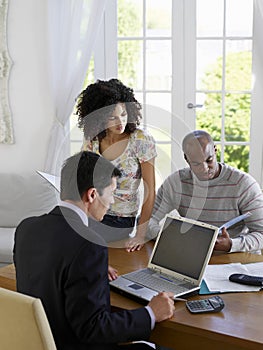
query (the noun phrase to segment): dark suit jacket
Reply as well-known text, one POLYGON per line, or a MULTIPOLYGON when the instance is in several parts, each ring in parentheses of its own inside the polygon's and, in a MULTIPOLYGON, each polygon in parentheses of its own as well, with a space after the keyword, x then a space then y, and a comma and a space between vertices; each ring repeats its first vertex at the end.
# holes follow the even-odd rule
POLYGON ((14 259, 16 268, 17 286, 18 291, 41 299, 49 321, 58 350, 114 349, 117 343, 135 340, 147 340, 150 334, 151 322, 147 310, 143 307, 132 311, 124 310, 116 312, 111 312, 110 305, 110 297, 108 279, 108 252, 101 239, 91 229, 84 225, 78 215, 71 209, 60 207, 56 207, 48 214, 38 217, 33 217, 26 219, 19 224, 15 234, 14 259))

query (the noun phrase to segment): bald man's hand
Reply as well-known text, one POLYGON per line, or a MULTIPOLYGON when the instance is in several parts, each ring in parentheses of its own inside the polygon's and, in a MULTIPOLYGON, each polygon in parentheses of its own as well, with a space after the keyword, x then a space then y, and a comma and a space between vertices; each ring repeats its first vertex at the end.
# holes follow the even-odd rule
POLYGON ((221 235, 217 238, 214 248, 215 250, 229 252, 231 249, 232 245, 232 241, 228 233, 226 228, 224 227, 223 227, 221 235))

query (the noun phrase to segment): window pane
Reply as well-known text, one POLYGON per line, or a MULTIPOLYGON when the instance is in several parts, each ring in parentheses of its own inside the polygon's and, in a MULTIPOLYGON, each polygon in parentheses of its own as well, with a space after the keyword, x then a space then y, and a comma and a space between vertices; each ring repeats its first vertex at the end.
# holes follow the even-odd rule
MULTIPOLYGON (((223 161, 225 160, 221 159, 222 155, 221 150, 222 148, 220 143, 216 143, 215 141, 216 148, 217 150, 216 157, 218 162, 225 162, 223 161)), ((213 139, 213 134, 211 134, 211 135, 213 139)))
POLYGON ((171 141, 171 94, 167 93, 146 93, 146 104, 144 107, 145 123, 146 121, 147 125, 152 127, 156 141, 171 141))
POLYGON ((196 82, 198 90, 221 90, 222 86, 222 40, 197 40, 197 46, 196 51, 197 55, 196 64, 196 82))
POLYGON ((118 37, 124 37, 141 36, 143 31, 142 32, 143 24, 143 1, 139 0, 118 0, 118 37))
POLYGON ((253 9, 253 0, 227 0, 226 3, 226 36, 252 36, 253 9))
POLYGON ((196 0, 196 10, 197 14, 196 18, 197 22, 197 37, 206 36, 223 36, 223 9, 224 1, 220 0, 196 0))
POLYGON ((143 94, 141 92, 135 91, 134 90, 134 95, 137 100, 139 103, 143 104, 143 94))
POLYGON ((146 36, 171 36, 171 26, 172 20, 171 22, 172 6, 172 0, 152 0, 150 1, 146 1, 146 36))
POLYGON ((251 86, 252 58, 252 41, 248 40, 228 40, 226 44, 226 90, 251 90, 251 86))
POLYGON ((199 104, 198 110, 201 111, 199 110, 203 111, 205 106, 204 106, 205 104, 206 94, 202 92, 203 93, 196 93, 196 102, 195 102, 198 106, 199 104))
POLYGON ((146 93, 146 101, 147 105, 158 107, 164 111, 166 113, 171 113, 171 93, 157 92, 159 93, 146 93))
POLYGON ((89 84, 93 83, 95 79, 94 76, 94 55, 91 56, 93 57, 91 57, 87 73, 84 81, 83 88, 86 88, 89 84))
POLYGON ((224 162, 243 171, 248 172, 249 170, 249 146, 241 146, 235 145, 233 146, 225 146, 224 158, 224 162))
POLYGON ((124 82, 124 84, 129 86, 134 89, 141 90, 142 88, 143 66, 142 41, 136 40, 126 40, 118 42, 118 76, 120 80, 124 82))
POLYGON ((171 162, 172 164, 171 157, 171 144, 156 144, 157 156, 155 160, 155 165, 156 185, 156 190, 160 187, 163 182, 165 178, 171 174, 171 162))
POLYGON ((204 105, 203 109, 196 109, 196 129, 203 129, 212 134, 214 140, 217 141, 221 140, 221 135, 222 119, 221 117, 222 113, 221 108, 222 110, 221 104, 222 102, 221 98, 221 94, 215 93, 208 93, 203 95, 204 105))
POLYGON ((227 94, 225 100, 225 137, 226 141, 249 141, 250 123, 250 108, 251 98, 250 94, 227 94))
POLYGON ((146 43, 146 89, 153 90, 170 90, 171 88, 172 75, 171 50, 171 40, 147 40, 146 43))

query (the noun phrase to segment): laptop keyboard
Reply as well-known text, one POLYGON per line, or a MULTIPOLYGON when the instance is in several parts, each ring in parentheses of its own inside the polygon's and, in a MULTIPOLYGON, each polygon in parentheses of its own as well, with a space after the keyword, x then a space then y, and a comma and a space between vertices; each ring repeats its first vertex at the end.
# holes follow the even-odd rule
MULTIPOLYGON (((137 272, 133 272, 130 274, 126 274, 125 277, 126 278, 131 281, 135 283, 138 283, 144 286, 157 291, 160 292, 164 291, 171 292, 175 294, 179 293, 184 292, 188 289, 194 287, 188 283, 179 285, 173 283, 161 278, 162 277, 155 277, 151 274, 148 273, 144 271, 135 271, 137 272)), ((180 283, 182 282, 178 280, 179 284, 180 283)))

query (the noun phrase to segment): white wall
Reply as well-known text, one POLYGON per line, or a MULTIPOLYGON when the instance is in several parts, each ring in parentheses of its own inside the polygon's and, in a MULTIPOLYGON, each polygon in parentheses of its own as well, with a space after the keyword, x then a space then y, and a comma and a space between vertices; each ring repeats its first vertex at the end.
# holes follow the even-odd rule
POLYGON ((49 136, 52 125, 53 115, 51 99, 49 93, 49 81, 47 71, 46 58, 48 53, 46 35, 46 1, 26 0, 21 1, 9 0, 9 4, 7 36, 9 51, 11 57, 13 61, 13 66, 11 70, 9 83, 10 87, 9 93, 10 105, 12 113, 15 142, 13 145, 6 145, 0 144, 0 173, 14 172, 17 173, 33 171, 37 169, 43 170, 49 140, 49 136))

